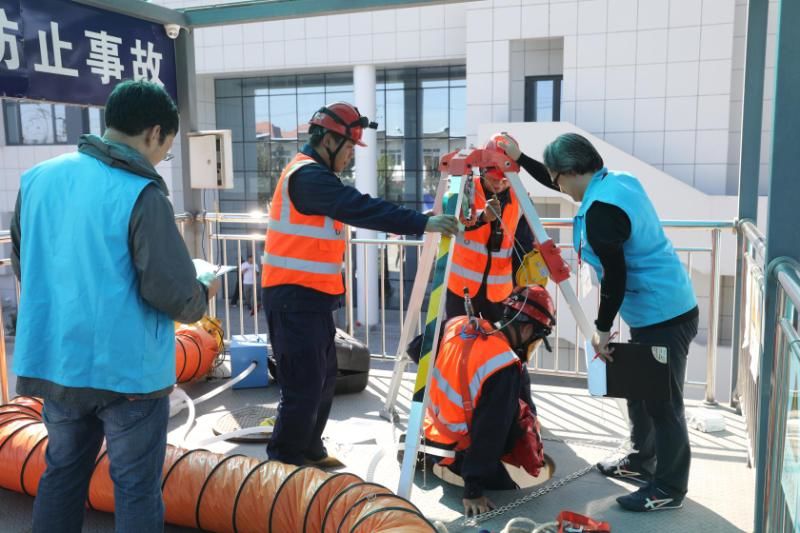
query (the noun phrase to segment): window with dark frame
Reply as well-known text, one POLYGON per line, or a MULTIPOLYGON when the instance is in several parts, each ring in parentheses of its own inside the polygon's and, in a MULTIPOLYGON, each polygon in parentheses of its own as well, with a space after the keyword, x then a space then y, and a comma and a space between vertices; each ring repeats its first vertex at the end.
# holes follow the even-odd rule
POLYGON ((529 76, 525 78, 525 100, 524 121, 529 122, 555 122, 560 121, 560 113, 563 75, 554 76, 529 76))
POLYGON ((3 100, 3 110, 6 145, 10 146, 29 145, 66 145, 77 144, 80 135, 88 133, 101 135, 105 132, 104 110, 101 108, 39 102, 10 100, 3 100))

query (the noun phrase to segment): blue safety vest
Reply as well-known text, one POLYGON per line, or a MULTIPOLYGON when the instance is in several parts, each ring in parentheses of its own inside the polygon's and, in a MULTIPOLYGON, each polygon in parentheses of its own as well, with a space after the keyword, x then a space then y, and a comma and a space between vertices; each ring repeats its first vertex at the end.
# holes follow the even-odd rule
POLYGON ((147 393, 163 389, 175 382, 175 352, 174 327, 170 318, 144 301, 139 292, 139 282, 129 248, 129 227, 131 212, 141 192, 151 181, 128 171, 111 167, 87 154, 71 153, 44 162, 26 172, 21 179, 21 292, 13 370, 19 376, 44 379, 66 387, 84 387, 126 393, 147 393))
POLYGON ((620 311, 622 317, 630 327, 643 327, 666 321, 693 309, 697 304, 690 278, 665 234, 653 205, 638 180, 630 174, 607 171, 604 167, 592 177, 574 221, 573 240, 580 259, 591 265, 602 280, 602 265, 586 239, 585 214, 596 200, 613 205, 623 210, 630 220, 631 234, 623 247, 627 272, 625 294, 620 311))

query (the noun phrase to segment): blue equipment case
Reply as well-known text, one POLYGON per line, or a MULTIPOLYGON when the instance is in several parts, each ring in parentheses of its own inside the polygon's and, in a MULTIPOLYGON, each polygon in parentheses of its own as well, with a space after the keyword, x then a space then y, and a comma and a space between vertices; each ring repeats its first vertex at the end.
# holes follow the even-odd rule
POLYGON ((248 368, 253 361, 257 362, 257 366, 253 372, 242 381, 234 385, 232 389, 238 389, 266 387, 270 384, 267 361, 268 355, 267 334, 233 335, 230 343, 231 373, 233 378, 248 368))

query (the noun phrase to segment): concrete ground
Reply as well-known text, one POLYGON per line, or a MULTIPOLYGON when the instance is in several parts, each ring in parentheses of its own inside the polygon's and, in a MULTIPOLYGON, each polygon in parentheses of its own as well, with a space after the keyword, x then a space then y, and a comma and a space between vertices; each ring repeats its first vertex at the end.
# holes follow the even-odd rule
MULTIPOLYGON (((746 432, 743 419, 725 407, 711 408, 725 418, 727 428, 724 432, 709 434, 691 430, 692 462, 689 493, 681 510, 641 514, 623 512, 614 499, 631 490, 631 486, 607 479, 594 470, 567 484, 476 527, 463 522, 460 489, 445 485, 432 475, 418 474, 411 499, 429 519, 442 521, 451 532, 500 531, 511 518, 523 516, 540 523, 553 520, 561 510, 568 509, 610 522, 614 532, 721 532, 752 531, 754 471, 747 467, 746 432)), ((626 422, 615 401, 589 397, 581 381, 532 375, 532 389, 545 433, 545 451, 556 463, 555 481, 611 455, 627 434, 626 422)), ((392 372, 392 361, 373 359, 370 380, 365 392, 337 397, 326 433, 329 451, 344 461, 345 470, 395 489, 399 478, 399 467, 395 459, 393 444, 404 429, 414 374, 406 373, 398 404, 399 422, 395 426, 379 416, 392 372)), ((229 411, 247 405, 277 405, 278 389, 273 386, 267 388, 228 391, 198 406, 197 423, 184 442, 180 442, 186 411, 172 419, 170 425, 170 442, 190 448, 213 435, 211 428, 220 417, 229 411)), ((0 489, 0 533, 30 532, 33 498, 0 489)), ((240 453, 265 458, 264 445, 222 442, 206 447, 218 453, 240 453)), ((113 515, 88 511, 84 532, 113 532, 113 515)), ((213 379, 184 387, 193 399, 222 383, 225 379, 213 379)), ((488 493, 496 504, 503 505, 528 494, 531 490, 488 493)), ((165 531, 174 533, 194 530, 168 526, 165 531)), ((689 410, 700 407, 698 401, 688 401, 689 410)))

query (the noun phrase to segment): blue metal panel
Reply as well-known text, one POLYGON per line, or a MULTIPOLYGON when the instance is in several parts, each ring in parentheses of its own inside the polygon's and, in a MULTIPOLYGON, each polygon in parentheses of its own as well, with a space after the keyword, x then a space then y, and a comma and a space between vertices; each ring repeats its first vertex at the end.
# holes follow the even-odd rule
MULTIPOLYGON (((762 123, 763 96, 768 8, 768 0, 752 0, 748 3, 747 20, 747 32, 741 143, 739 173, 738 220, 750 219, 755 223, 757 219, 758 193, 762 123)), ((737 235, 737 256, 734 298, 734 308, 732 339, 732 365, 731 370, 732 402, 736 402, 736 390, 738 373, 739 353, 741 345, 741 314, 743 286, 742 257, 743 237, 740 231, 737 235)))
POLYGON ((426 5, 453 3, 462 3, 464 0, 340 0, 279 0, 266 1, 259 0, 232 5, 191 8, 183 10, 188 19, 189 23, 192 27, 217 25, 265 20, 316 16, 369 10, 390 9, 426 5))
MULTIPOLYGON (((797 177, 797 172, 800 167, 800 152, 797 148, 797 140, 800 136, 800 69, 800 41, 796 33, 800 23, 800 3, 796 0, 781 0, 779 4, 779 14, 775 79, 772 155, 766 242, 766 262, 772 267, 780 257, 797 258, 800 254, 800 233, 798 229, 798 203, 800 199, 800 181, 797 177)), ((770 400, 773 393, 773 376, 776 362, 775 357, 776 329, 780 318, 777 306, 777 283, 772 268, 768 270, 764 319, 764 345, 759 371, 759 405, 756 473, 755 531, 770 531, 766 519, 771 498, 766 489, 769 478, 768 454, 772 429, 770 425, 770 400)))

